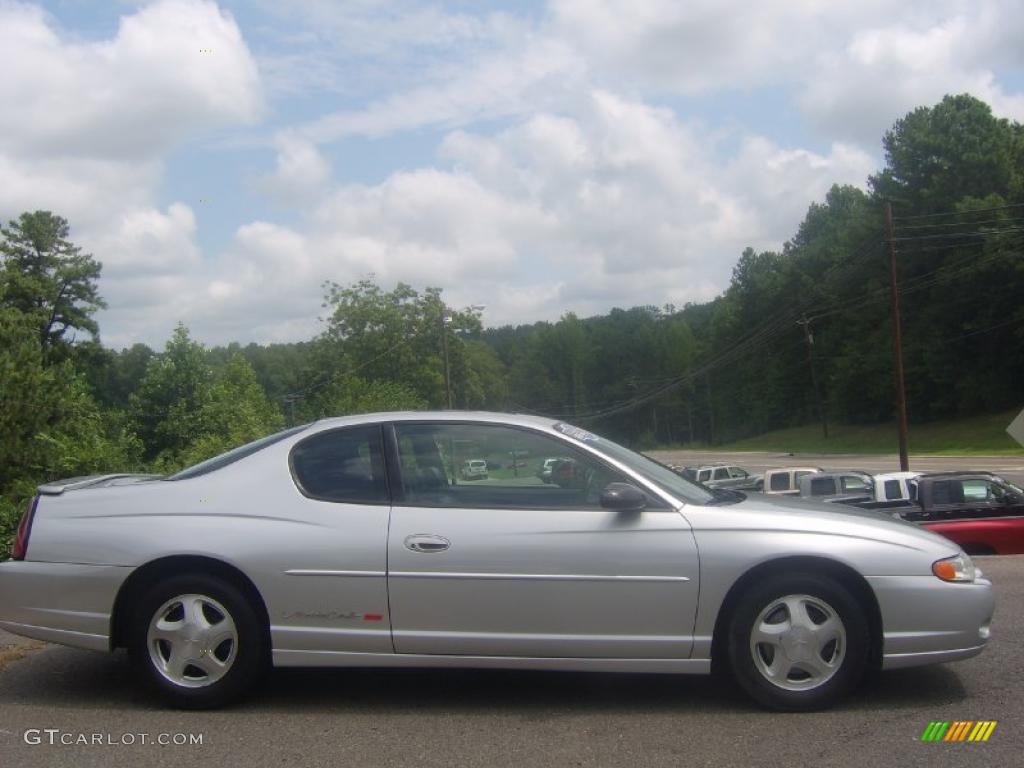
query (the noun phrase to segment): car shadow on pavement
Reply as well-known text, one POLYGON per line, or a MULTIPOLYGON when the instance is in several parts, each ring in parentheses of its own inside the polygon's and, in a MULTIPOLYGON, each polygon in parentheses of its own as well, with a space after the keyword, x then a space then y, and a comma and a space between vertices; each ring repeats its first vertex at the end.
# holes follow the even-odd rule
POLYGON ((848 700, 859 709, 882 709, 886 710, 952 704, 966 700, 970 695, 955 667, 937 665, 925 667, 894 670, 870 674, 860 688, 848 700))
MULTIPOLYGON (((490 670, 403 670, 275 669, 251 698, 236 707, 247 712, 337 712, 395 714, 419 712, 448 713, 510 713, 541 718, 556 712, 641 713, 732 712, 757 711, 756 707, 730 683, 711 676, 692 676, 490 670)), ((10 664, 0 677, 0 706, 14 704, 60 709, 158 709, 160 705, 137 688, 126 653, 107 655, 52 646, 10 664)), ((962 701, 969 695, 954 669, 940 666, 873 674, 861 688, 839 705, 838 710, 910 708, 962 701)))

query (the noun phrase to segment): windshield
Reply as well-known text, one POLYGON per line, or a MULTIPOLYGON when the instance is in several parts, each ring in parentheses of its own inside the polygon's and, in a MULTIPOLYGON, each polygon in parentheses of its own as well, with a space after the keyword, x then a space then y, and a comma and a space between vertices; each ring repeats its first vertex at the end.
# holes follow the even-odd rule
POLYGON ((167 478, 170 481, 187 479, 203 475, 229 465, 292 435, 304 430, 310 425, 306 424, 278 432, 243 445, 185 469, 167 478))
POLYGON ((686 479, 668 467, 648 457, 594 434, 565 423, 556 423, 554 426, 557 431, 586 443, 607 456, 620 462, 674 496, 694 504, 704 505, 715 503, 717 498, 711 491, 686 479))

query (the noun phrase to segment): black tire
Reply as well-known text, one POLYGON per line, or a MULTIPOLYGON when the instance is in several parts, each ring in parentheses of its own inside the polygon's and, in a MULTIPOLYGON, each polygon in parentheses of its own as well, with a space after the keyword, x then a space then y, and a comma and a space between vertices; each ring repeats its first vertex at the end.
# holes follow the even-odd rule
POLYGON ((144 686, 170 706, 185 709, 207 709, 219 707, 239 699, 261 680, 269 666, 269 652, 266 627, 246 596, 230 582, 213 576, 199 574, 171 577, 157 584, 140 599, 133 610, 129 626, 128 647, 137 674, 144 686), (185 603, 201 613, 204 621, 210 626, 209 634, 194 636, 195 621, 187 627, 185 603), (162 627, 173 627, 174 640, 150 639, 151 626, 155 627, 159 615, 163 617, 162 627), (172 656, 180 664, 184 660, 180 674, 175 674, 171 661, 172 656), (179 652, 175 657, 172 650, 180 637, 179 652), (218 636, 229 634, 233 631, 233 638, 218 640, 218 636), (197 664, 188 663, 187 659, 198 659, 197 664), (215 648, 201 648, 215 644, 215 648))
POLYGON ((870 634, 864 608, 846 586, 834 578, 813 572, 772 576, 752 586, 738 601, 728 624, 728 657, 732 676, 743 690, 765 708, 784 711, 807 711, 830 707, 863 679, 870 650, 870 634), (754 629, 761 626, 797 627, 779 634, 779 646, 755 640, 754 629), (793 622, 790 606, 803 610, 803 618, 793 622), (781 654, 775 680, 772 669, 776 653, 781 654), (832 619, 837 620, 842 633, 835 632, 832 619))

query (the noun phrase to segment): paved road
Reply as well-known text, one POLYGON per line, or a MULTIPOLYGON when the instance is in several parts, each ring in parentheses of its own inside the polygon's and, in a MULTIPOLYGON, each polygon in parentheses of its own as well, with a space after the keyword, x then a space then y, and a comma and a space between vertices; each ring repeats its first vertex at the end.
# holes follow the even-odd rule
MULTIPOLYGON (((662 462, 689 466, 708 463, 725 462, 738 465, 756 472, 762 472, 766 469, 788 466, 815 466, 827 469, 858 469, 874 473, 899 471, 898 455, 834 454, 797 454, 762 452, 718 452, 673 450, 675 451, 650 451, 651 456, 662 462)), ((966 457, 922 457, 910 456, 910 469, 917 471, 984 470, 1002 474, 1006 479, 1019 485, 1024 484, 1024 456, 966 457)))
POLYGON ((133 687, 126 658, 49 646, 8 662, 0 672, 0 764, 12 766, 151 766, 172 764, 242 766, 510 766, 672 766, 931 766, 1018 766, 1024 745, 1024 660, 1019 639, 1024 636, 1024 557, 979 558, 979 563, 997 584, 998 608, 991 647, 979 657, 956 664, 881 674, 838 709, 823 713, 778 715, 757 710, 734 692, 704 677, 492 672, 326 672, 282 671, 275 673, 256 700, 232 710, 207 713, 164 711, 139 696, 133 687), (989 744, 920 743, 918 739, 929 720, 998 720, 989 744), (162 734, 201 734, 202 746, 141 745, 137 734, 148 734, 150 741, 162 734), (59 740, 99 733, 106 740, 136 739, 134 745, 61 746, 59 740), (26 729, 59 729, 55 744, 24 744, 26 729))

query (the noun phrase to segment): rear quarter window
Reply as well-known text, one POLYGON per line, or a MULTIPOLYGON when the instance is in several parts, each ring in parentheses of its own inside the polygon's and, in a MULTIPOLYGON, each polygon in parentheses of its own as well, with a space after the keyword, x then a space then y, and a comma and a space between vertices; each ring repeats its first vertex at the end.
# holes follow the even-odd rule
POLYGON ((316 434, 296 444, 290 455, 290 464, 294 481, 302 494, 315 499, 340 503, 379 504, 390 503, 382 445, 380 425, 366 425, 332 430, 316 434))

